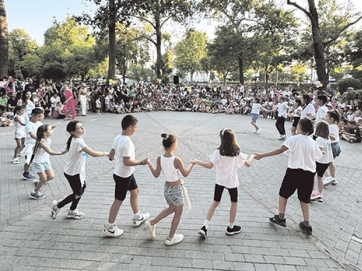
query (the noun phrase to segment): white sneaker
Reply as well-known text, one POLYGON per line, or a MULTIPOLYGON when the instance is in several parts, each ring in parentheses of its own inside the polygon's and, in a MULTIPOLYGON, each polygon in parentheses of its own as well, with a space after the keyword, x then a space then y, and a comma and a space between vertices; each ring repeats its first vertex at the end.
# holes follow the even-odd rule
POLYGON ((82 212, 81 212, 77 209, 73 211, 72 212, 69 208, 67 211, 66 218, 81 219, 85 217, 85 214, 82 212))
POLYGON ((124 232, 123 230, 118 228, 116 224, 112 227, 109 227, 108 223, 106 224, 104 224, 103 230, 103 234, 110 237, 117 237, 121 236, 124 232))
POLYGON ((147 227, 147 229, 152 239, 154 239, 156 236, 155 227, 156 229, 156 224, 152 225, 150 221, 149 220, 145 222, 145 223, 147 227))
POLYGON ((256 132, 256 134, 260 134, 261 130, 262 129, 258 129, 256 132))
POLYGON ((55 219, 57 215, 60 210, 61 209, 57 207, 58 203, 58 201, 54 200, 53 200, 51 204, 50 218, 51 217, 53 219, 55 219))
POLYGON ((167 238, 165 241, 165 245, 169 246, 177 244, 183 241, 184 237, 184 235, 182 234, 174 234, 174 237, 171 239, 167 238))
POLYGON ((135 214, 132 220, 133 224, 133 226, 137 226, 141 225, 141 224, 149 219, 150 215, 149 213, 144 213, 140 212, 137 214, 135 214))
POLYGON ((332 183, 333 183, 333 180, 335 180, 331 177, 325 177, 323 181, 323 185, 326 186, 327 186, 332 183))
POLYGON ((321 195, 318 191, 314 190, 312 191, 314 192, 312 192, 310 200, 312 200, 312 201, 320 198, 321 196, 321 195))
POLYGON ((15 164, 19 164, 19 159, 17 158, 13 158, 13 159, 12 163, 15 164))

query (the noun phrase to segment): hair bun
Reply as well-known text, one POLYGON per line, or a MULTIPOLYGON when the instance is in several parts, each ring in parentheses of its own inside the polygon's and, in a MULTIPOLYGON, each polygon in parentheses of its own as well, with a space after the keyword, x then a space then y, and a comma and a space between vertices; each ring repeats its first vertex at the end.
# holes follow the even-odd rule
POLYGON ((161 136, 162 138, 163 136, 164 140, 167 140, 169 136, 167 133, 162 133, 161 136))

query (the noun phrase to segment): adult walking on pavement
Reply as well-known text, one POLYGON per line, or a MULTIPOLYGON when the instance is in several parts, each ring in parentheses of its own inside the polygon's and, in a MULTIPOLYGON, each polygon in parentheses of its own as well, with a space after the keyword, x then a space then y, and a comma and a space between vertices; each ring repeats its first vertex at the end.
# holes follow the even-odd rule
POLYGON ((76 119, 76 115, 75 100, 74 98, 72 89, 69 86, 69 84, 65 84, 64 89, 65 87, 64 95, 65 99, 64 103, 64 107, 63 109, 66 117, 65 120, 71 120, 69 119, 75 120, 76 119), (70 110, 72 117, 70 118, 69 111, 70 110))

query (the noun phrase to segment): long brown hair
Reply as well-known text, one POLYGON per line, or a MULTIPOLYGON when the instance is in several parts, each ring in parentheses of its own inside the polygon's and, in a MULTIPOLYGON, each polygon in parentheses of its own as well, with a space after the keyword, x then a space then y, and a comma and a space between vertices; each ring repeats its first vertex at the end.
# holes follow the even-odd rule
POLYGON ((224 128, 224 129, 220 131, 220 135, 221 143, 218 149, 219 149, 221 155, 224 156, 238 156, 240 153, 240 147, 237 141, 234 131, 230 128, 224 128))

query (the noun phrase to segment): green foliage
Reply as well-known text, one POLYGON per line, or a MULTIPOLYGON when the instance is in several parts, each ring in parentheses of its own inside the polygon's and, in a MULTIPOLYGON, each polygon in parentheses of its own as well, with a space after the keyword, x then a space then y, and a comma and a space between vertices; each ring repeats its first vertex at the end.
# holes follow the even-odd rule
POLYGON ((191 75, 191 82, 194 72, 202 70, 202 65, 201 60, 206 57, 206 48, 207 38, 206 33, 201 32, 197 31, 191 31, 187 33, 186 38, 177 44, 175 48, 176 53, 175 66, 181 73, 185 73, 189 72, 191 75))
POLYGON ((347 91, 347 88, 352 87, 352 88, 357 90, 358 89, 362 89, 362 84, 360 80, 353 78, 345 78, 347 79, 343 79, 338 82, 338 87, 340 94, 342 94, 347 91))
POLYGON ((349 90, 346 96, 345 97, 346 100, 348 101, 357 100, 361 102, 362 102, 362 90, 349 90))
POLYGON ((67 68, 68 68, 64 63, 60 63, 55 61, 53 62, 46 62, 43 68, 43 77, 45 78, 49 78, 57 80, 61 80, 65 78, 67 74, 67 68))

